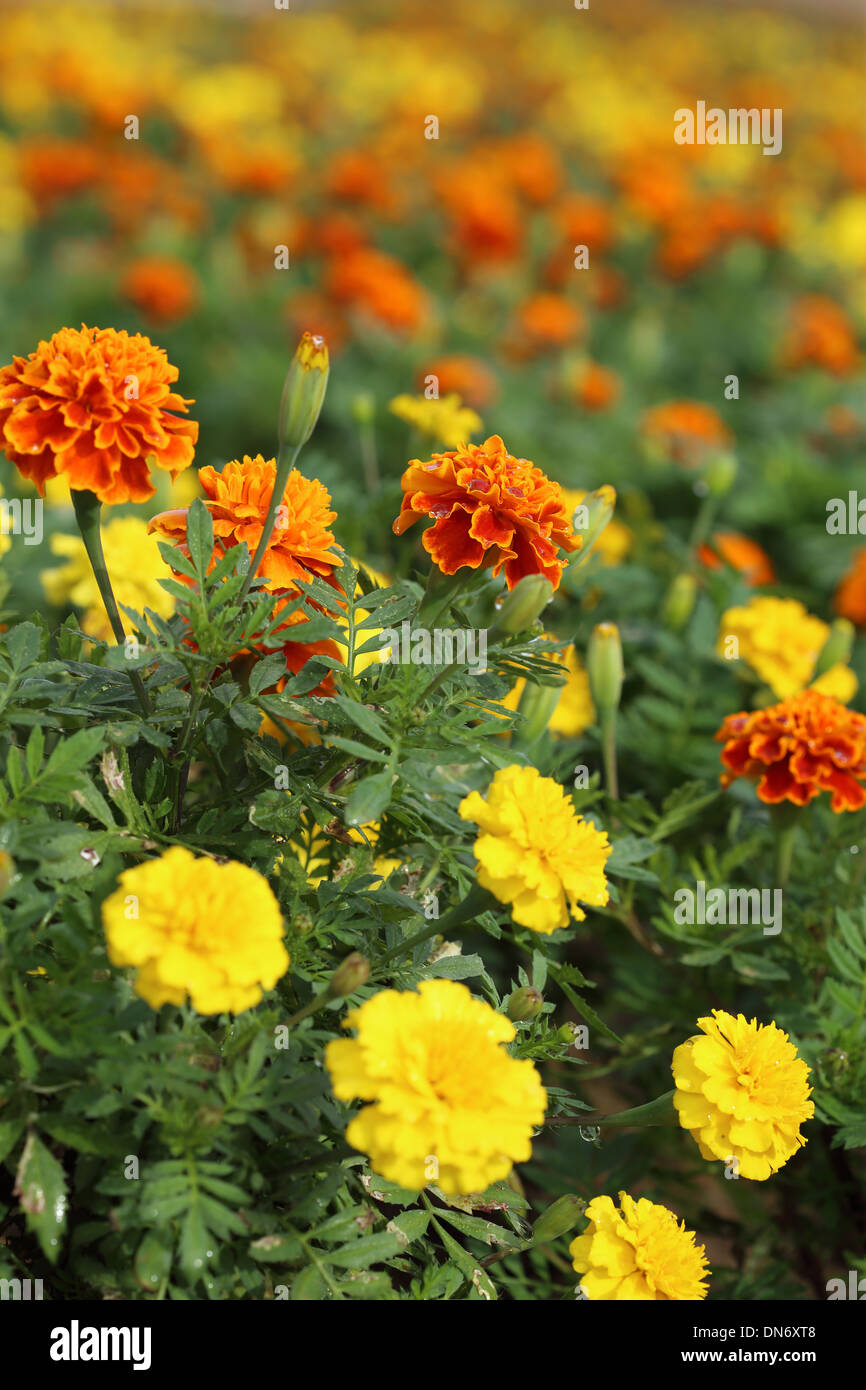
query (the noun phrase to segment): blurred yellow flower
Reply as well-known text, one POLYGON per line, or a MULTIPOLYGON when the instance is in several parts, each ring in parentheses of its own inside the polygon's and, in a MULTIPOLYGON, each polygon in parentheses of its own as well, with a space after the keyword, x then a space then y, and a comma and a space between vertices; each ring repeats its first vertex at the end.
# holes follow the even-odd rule
POLYGON ((470 440, 471 436, 482 429, 482 421, 475 411, 463 405, 460 396, 455 393, 450 393, 440 398, 428 399, 424 397, 405 394, 396 397, 388 404, 391 412, 414 426, 425 436, 442 443, 448 448, 456 448, 470 440))
POLYGON ((552 779, 543 777, 536 768, 511 765, 496 772, 484 798, 475 790, 459 804, 460 817, 478 824, 481 831, 474 844, 478 882, 501 902, 509 904, 514 922, 545 934, 568 925, 571 916, 581 921, 586 917, 578 902, 594 906, 606 906, 609 895, 603 868, 611 851, 607 835, 579 816, 561 787, 552 779))
MULTIPOLYGON (((174 610, 174 600, 157 582, 170 577, 170 572, 161 557, 156 538, 148 534, 146 522, 135 516, 116 517, 102 528, 103 551, 126 632, 132 631, 130 621, 123 612, 124 605, 140 611, 149 606, 161 617, 168 618, 174 610)), ((51 553, 67 558, 67 564, 41 572, 41 580, 48 601, 58 607, 70 603, 84 611, 81 628, 92 638, 113 642, 109 621, 82 540, 76 536, 56 534, 51 537, 51 553)))
MULTIPOLYGON (((558 700, 547 725, 548 730, 556 736, 569 738, 576 737, 596 721, 596 713, 590 691, 588 675, 581 663, 574 646, 570 645, 563 651, 546 653, 549 659, 565 666, 567 677, 565 684, 559 688, 558 700)), ((526 684, 525 678, 520 678, 510 692, 500 703, 506 709, 516 711, 526 684)), ((547 634, 548 640, 557 640, 547 634)))
POLYGON ((810 1100, 809 1069, 783 1031, 773 1022, 765 1025, 714 1008, 711 1016, 697 1020, 701 1033, 690 1038, 673 1051, 672 1070, 676 1087, 674 1102, 681 1126, 691 1132, 705 1160, 736 1161, 736 1173, 745 1179, 764 1180, 779 1169, 807 1142, 799 1133, 800 1125, 814 1114, 814 1104, 810 1100))
POLYGON ((473 997, 465 985, 449 980, 422 980, 418 992, 382 991, 346 1016, 344 1027, 357 1029, 357 1038, 329 1042, 324 1056, 336 1097, 349 1102, 357 1097, 368 1102, 346 1128, 347 1143, 368 1155, 376 1174, 413 1190, 433 1183, 448 1195, 481 1192, 508 1175, 514 1163, 530 1159, 532 1129, 543 1120, 547 1096, 532 1061, 513 1059, 501 1045, 515 1039, 515 1026, 502 1014, 473 997))
POLYGON ((778 697, 784 699, 810 686, 845 703, 856 693, 858 682, 854 672, 839 662, 812 683, 819 655, 830 634, 830 626, 809 613, 798 600, 755 595, 747 604, 730 608, 722 615, 717 642, 717 652, 726 659, 742 659, 778 697))

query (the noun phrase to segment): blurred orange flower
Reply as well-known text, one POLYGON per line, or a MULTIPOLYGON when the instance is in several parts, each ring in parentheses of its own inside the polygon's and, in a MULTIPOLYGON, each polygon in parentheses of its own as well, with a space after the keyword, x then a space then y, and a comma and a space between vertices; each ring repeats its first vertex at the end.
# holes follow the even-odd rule
POLYGON ((510 456, 500 436, 491 436, 481 445, 466 445, 454 451, 434 454, 430 462, 411 461, 400 480, 404 495, 401 511, 392 528, 400 536, 422 516, 434 517, 434 525, 424 532, 423 545, 442 573, 453 574, 460 568, 492 567, 495 575, 504 567, 509 590, 527 575, 542 574, 557 589, 565 563, 557 552, 579 550, 582 539, 572 531, 570 515, 560 487, 529 461, 510 456))
POLYGON ((830 298, 820 295, 803 295, 791 307, 788 329, 782 347, 782 358, 784 366, 794 369, 809 366, 822 368, 838 376, 847 375, 857 364, 859 357, 854 329, 842 308, 830 298))
POLYGON ((841 616, 847 618, 858 626, 866 626, 866 547, 862 547, 855 552, 851 566, 838 585, 834 600, 835 611, 841 616))
POLYGON ((729 446, 733 440, 731 432, 714 409, 705 403, 685 400, 674 400, 651 408, 644 413, 641 423, 641 431, 645 439, 669 458, 686 466, 696 466, 709 448, 729 446))
POLYGON ((169 389, 179 374, 164 352, 143 335, 83 326, 80 330, 62 328, 27 357, 17 357, 0 371, 0 439, 11 462, 44 494, 45 481, 62 474, 72 490, 92 490, 103 503, 145 502, 155 491, 148 472, 151 459, 174 477, 191 463, 198 434, 198 422, 179 419, 172 411, 186 412, 190 402, 169 389))
POLYGON ((406 267, 396 259, 375 250, 357 249, 335 259, 330 265, 326 280, 328 292, 337 301, 369 314, 391 329, 400 332, 408 332, 418 328, 427 314, 428 306, 425 294, 406 267))
MULTIPOLYGON (((282 501, 276 515, 272 536, 261 561, 260 574, 267 576, 268 591, 294 590, 296 580, 308 581, 316 575, 337 587, 332 572, 341 563, 330 527, 337 514, 330 510, 330 495, 318 480, 305 478, 296 468, 288 476, 282 501)), ((213 567, 228 548, 245 542, 252 556, 260 541, 276 478, 276 463, 259 455, 228 462, 220 473, 210 465, 197 471, 205 496, 205 504, 213 517, 214 541, 213 567)), ((147 529, 163 536, 188 554, 186 544, 188 508, 165 511, 151 518, 147 529)))
POLYGON ((776 577, 771 561, 762 547, 748 537, 737 532, 722 532, 714 534, 709 543, 699 546, 698 557, 700 563, 712 570, 719 569, 723 561, 743 576, 750 585, 756 587, 775 584, 776 577))
POLYGON ((198 280, 192 270, 182 261, 167 257, 146 257, 134 262, 123 277, 121 291, 138 309, 154 321, 168 323, 182 319, 188 315, 195 306, 198 296, 198 280))
POLYGON ((866 802, 866 717, 813 689, 807 689, 768 708, 729 715, 714 737, 725 745, 721 757, 726 770, 721 779, 724 786, 743 776, 758 781, 757 796, 767 804, 787 802, 803 807, 824 791, 831 793, 832 811, 859 810, 866 802))
POLYGON ((468 405, 477 410, 482 410, 498 397, 499 391, 498 383, 492 371, 481 359, 468 355, 454 354, 439 357, 428 363, 417 375, 416 380, 419 390, 425 390, 427 377, 436 376, 440 396, 456 393, 468 405))
POLYGON ((615 403, 621 393, 622 385, 620 377, 612 370, 590 360, 577 368, 573 381, 573 393, 575 401, 584 409, 592 412, 605 410, 615 403))
POLYGON ((35 137, 20 144, 19 165, 22 183, 44 210, 58 199, 76 194, 95 184, 100 176, 100 159, 98 151, 85 140, 45 137, 35 137))
POLYGON ((585 317, 580 307, 561 295, 547 292, 540 292, 527 297, 518 307, 516 317, 516 339, 515 346, 518 354, 565 346, 578 340, 585 331, 585 317))

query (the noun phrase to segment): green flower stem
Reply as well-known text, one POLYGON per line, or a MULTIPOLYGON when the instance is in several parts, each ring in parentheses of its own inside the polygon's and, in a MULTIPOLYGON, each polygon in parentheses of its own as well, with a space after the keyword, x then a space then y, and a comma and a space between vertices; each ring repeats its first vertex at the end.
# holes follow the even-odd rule
POLYGON ((272 535, 276 515, 283 497, 289 475, 301 451, 302 443, 288 448, 281 440, 277 457, 275 479, 272 495, 259 542, 239 594, 237 602, 241 604, 246 596, 256 575, 272 535))
POLYGON ((616 743, 616 708, 601 712, 600 723, 602 742, 602 751, 605 774, 605 780, 608 793, 612 799, 618 800, 619 794, 616 743))
POLYGON ((376 962, 376 972, 381 971, 383 967, 399 956, 411 954, 417 946, 440 934, 444 936, 447 932, 483 911, 489 906, 489 894, 476 883, 470 890, 466 898, 442 917, 433 921, 430 926, 399 943, 376 962))
POLYGON ((588 1114, 576 1116, 559 1116, 543 1121, 544 1126, 576 1125, 580 1127, 591 1126, 623 1127, 638 1126, 672 1125, 678 1123, 678 1116, 673 1104, 674 1090, 672 1089, 648 1103, 620 1112, 609 1114, 588 1114))
POLYGON ((786 823, 777 820, 775 827, 775 886, 780 889, 784 889, 787 885, 792 864, 793 852, 797 829, 797 821, 786 823))
MULTIPOLYGON (((71 493, 77 523, 115 639, 121 646, 125 643, 126 635, 110 581, 103 550, 101 535, 101 501, 92 491, 73 489, 71 493)), ((138 672, 131 669, 128 673, 145 717, 150 717, 152 711, 145 687, 138 672)))

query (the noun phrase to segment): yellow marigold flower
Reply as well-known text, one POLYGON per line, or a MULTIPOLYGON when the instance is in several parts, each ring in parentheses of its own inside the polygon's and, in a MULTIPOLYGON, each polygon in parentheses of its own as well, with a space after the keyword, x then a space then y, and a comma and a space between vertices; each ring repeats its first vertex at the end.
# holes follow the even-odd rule
MULTIPOLYGON (((148 534, 147 524, 136 516, 122 516, 112 520, 102 528, 103 549, 125 631, 131 632, 131 623, 123 611, 124 605, 140 612, 147 606, 163 618, 169 618, 174 610, 174 599, 157 582, 171 576, 161 556, 156 538, 148 534)), ((82 539, 78 536, 55 534, 51 536, 51 553, 67 558, 66 564, 42 572, 41 579, 46 598, 54 605, 62 606, 68 602, 83 610, 82 628, 89 636, 110 642, 115 640, 82 539)))
POLYGON ((496 772, 484 799, 476 790, 461 801, 459 815, 481 826, 474 846, 478 883, 503 903, 510 904, 513 921, 545 934, 568 925, 570 915, 581 921, 585 916, 578 900, 593 906, 606 906, 609 896, 603 868, 611 850, 607 835, 576 814, 570 799, 553 779, 542 777, 536 768, 511 765, 496 772))
POLYGON ((575 1270, 582 1276, 580 1286, 590 1301, 696 1301, 705 1299, 708 1269, 704 1245, 696 1245, 695 1233, 687 1230, 672 1211, 645 1198, 634 1199, 621 1190, 618 1209, 610 1196, 595 1197, 588 1205, 585 1214, 590 1223, 586 1232, 573 1240, 569 1248, 575 1270))
MULTIPOLYGON (((627 556, 633 546, 634 535, 631 529, 624 523, 613 517, 606 525, 593 546, 593 553, 598 553, 601 557, 603 565, 607 567, 619 565, 627 556)), ((588 495, 587 491, 562 487, 562 493, 568 508, 573 515, 576 509, 588 495)))
POLYGON ((464 444, 476 433, 482 429, 482 421, 475 411, 463 405, 460 396, 454 392, 439 398, 428 399, 422 396, 403 394, 396 397, 389 403, 389 411, 416 427, 422 434, 451 448, 455 449, 464 444))
MULTIPOLYGON (((304 813, 295 838, 289 842, 289 847, 306 873, 308 883, 313 889, 330 877, 331 850, 336 842, 332 836, 328 835, 309 813, 304 813)), ((380 822, 371 822, 361 827, 350 827, 346 833, 354 844, 376 847, 380 830, 380 822)), ((347 844, 343 852, 348 854, 349 848, 347 844)))
MULTIPOLYGON (((820 653, 830 634, 830 627, 820 619, 810 614, 799 600, 755 595, 747 604, 730 608, 722 615, 717 643, 718 654, 728 658, 732 655, 731 638, 735 638, 738 646, 732 649, 780 699, 796 694, 810 685, 820 653)), ((819 678, 815 685, 822 693, 830 694, 844 703, 857 691, 857 678, 846 666, 838 664, 819 678)))
POLYGON ((543 1120, 547 1096, 532 1061, 514 1059, 499 1045, 515 1039, 513 1023, 485 1003, 474 998, 464 984, 438 978, 421 982, 418 993, 384 990, 347 1015, 344 1027, 357 1029, 357 1039, 332 1041, 324 1055, 335 1095, 343 1101, 358 1098, 369 1101, 347 1127, 346 1140, 353 1147, 368 1154, 375 1173, 410 1189, 421 1189, 431 1181, 447 1194, 479 1192, 508 1175, 514 1163, 531 1158, 531 1130, 543 1120))
MULTIPOLYGON (((2 526, 0 526, 0 556, 7 552, 12 545, 12 541, 8 531, 2 526)), ((4 490, 0 484, 0 497, 4 497, 4 490)))
POLYGON ((166 1003, 181 1005, 187 997, 200 1014, 239 1013, 255 1005, 288 969, 290 959, 282 941, 283 927, 279 906, 265 879, 249 867, 234 861, 220 864, 209 858, 197 858, 185 848, 174 846, 161 856, 121 873, 116 891, 103 903, 102 913, 109 958, 115 966, 137 966, 135 991, 156 1010, 166 1003))
MULTIPOLYGON (((547 726, 552 734, 562 737, 576 737, 596 721, 596 713, 590 692, 588 675, 581 664, 574 646, 570 646, 563 651, 545 653, 550 659, 565 667, 567 674, 566 682, 559 690, 558 700, 547 726)), ((520 678, 510 692, 500 703, 506 709, 516 712, 526 683, 525 679, 520 678)), ((547 634, 548 640, 557 640, 547 634)))
POLYGON ((799 1133, 799 1125, 814 1115, 814 1105, 810 1100, 809 1069, 783 1031, 774 1023, 763 1025, 713 1009, 713 1016, 697 1020, 704 1035, 695 1035, 675 1049, 671 1066, 676 1086, 674 1101, 682 1127, 691 1131, 705 1160, 737 1160, 739 1177, 762 1181, 781 1168, 806 1141, 799 1133))

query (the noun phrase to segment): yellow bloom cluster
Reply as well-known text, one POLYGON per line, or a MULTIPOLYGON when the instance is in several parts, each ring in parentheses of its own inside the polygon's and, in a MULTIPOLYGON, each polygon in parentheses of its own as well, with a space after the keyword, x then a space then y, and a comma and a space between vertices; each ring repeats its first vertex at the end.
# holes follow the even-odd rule
POLYGON ((197 858, 185 848, 174 846, 161 856, 121 873, 116 891, 104 901, 102 913, 109 958, 114 965, 137 967, 135 990, 156 1010, 166 1003, 181 1005, 188 996, 194 1008, 201 1014, 239 1013, 259 1003, 264 989, 271 989, 288 968, 290 959, 282 941, 283 929, 279 906, 265 879, 254 870, 233 860, 222 864, 208 858, 197 858))
MULTIPOLYGON (((157 581, 170 578, 170 573, 160 554, 157 539, 148 533, 146 523, 135 515, 114 518, 102 530, 103 550, 125 631, 131 631, 129 619, 123 611, 124 605, 140 612, 147 606, 165 619, 174 611, 174 600, 157 581)), ((60 606, 68 602, 83 610, 82 628, 90 637, 113 642, 111 627, 81 537, 55 533, 51 538, 52 553, 66 558, 66 564, 42 572, 41 579, 49 603, 60 606)))
POLYGON ((730 638, 736 638, 737 646, 734 651, 781 700, 811 685, 820 692, 847 704, 856 692, 858 681, 851 669, 840 663, 832 667, 813 683, 813 677, 818 657, 830 634, 830 627, 820 619, 810 614, 797 599, 755 596, 745 605, 732 607, 722 615, 717 644, 719 655, 731 657, 730 638))
POLYGON ((482 429, 482 419, 471 409, 463 405, 460 396, 454 392, 439 398, 428 399, 424 397, 405 394, 396 397, 388 404, 391 412, 414 426, 423 434, 442 443, 449 449, 455 449, 469 441, 473 435, 482 429))
POLYGON ((674 1102, 682 1126, 691 1131, 705 1160, 736 1160, 739 1177, 763 1181, 783 1166, 806 1141, 799 1133, 800 1124, 815 1114, 808 1083, 809 1069, 783 1031, 773 1023, 765 1025, 715 1009, 712 1016, 697 1020, 703 1034, 694 1035, 674 1051, 672 1069, 676 1087, 674 1102))
POLYGON ((531 1132, 543 1120, 547 1095, 532 1062, 511 1058, 501 1045, 516 1037, 512 1023, 454 980, 422 981, 418 993, 384 990, 347 1015, 344 1026, 357 1029, 357 1038, 332 1041, 326 1048, 326 1061, 335 1094, 342 1101, 357 1098, 371 1102, 349 1124, 345 1138, 355 1148, 369 1155, 374 1172, 409 1189, 420 1189, 431 1182, 448 1194, 483 1191, 492 1183, 507 1176, 515 1162, 529 1160, 531 1132))
POLYGON ((635 1200, 625 1192, 619 1192, 619 1210, 610 1196, 595 1197, 589 1204, 585 1214, 589 1221, 588 1231, 573 1240, 569 1248, 575 1270, 582 1276, 580 1286, 587 1299, 594 1301, 678 1301, 703 1300, 706 1296, 707 1264, 704 1246, 695 1244, 695 1232, 687 1231, 670 1210, 645 1198, 635 1200))
POLYGON ((543 777, 536 768, 513 765, 496 771, 485 798, 475 791, 462 800, 458 811, 463 819, 477 823, 481 830, 474 847, 478 882, 501 902, 510 904, 514 922, 546 934, 569 924, 570 915, 581 921, 585 916, 578 901, 594 906, 605 906, 609 895, 603 868, 611 851, 607 835, 579 816, 562 788, 552 779, 543 777))

